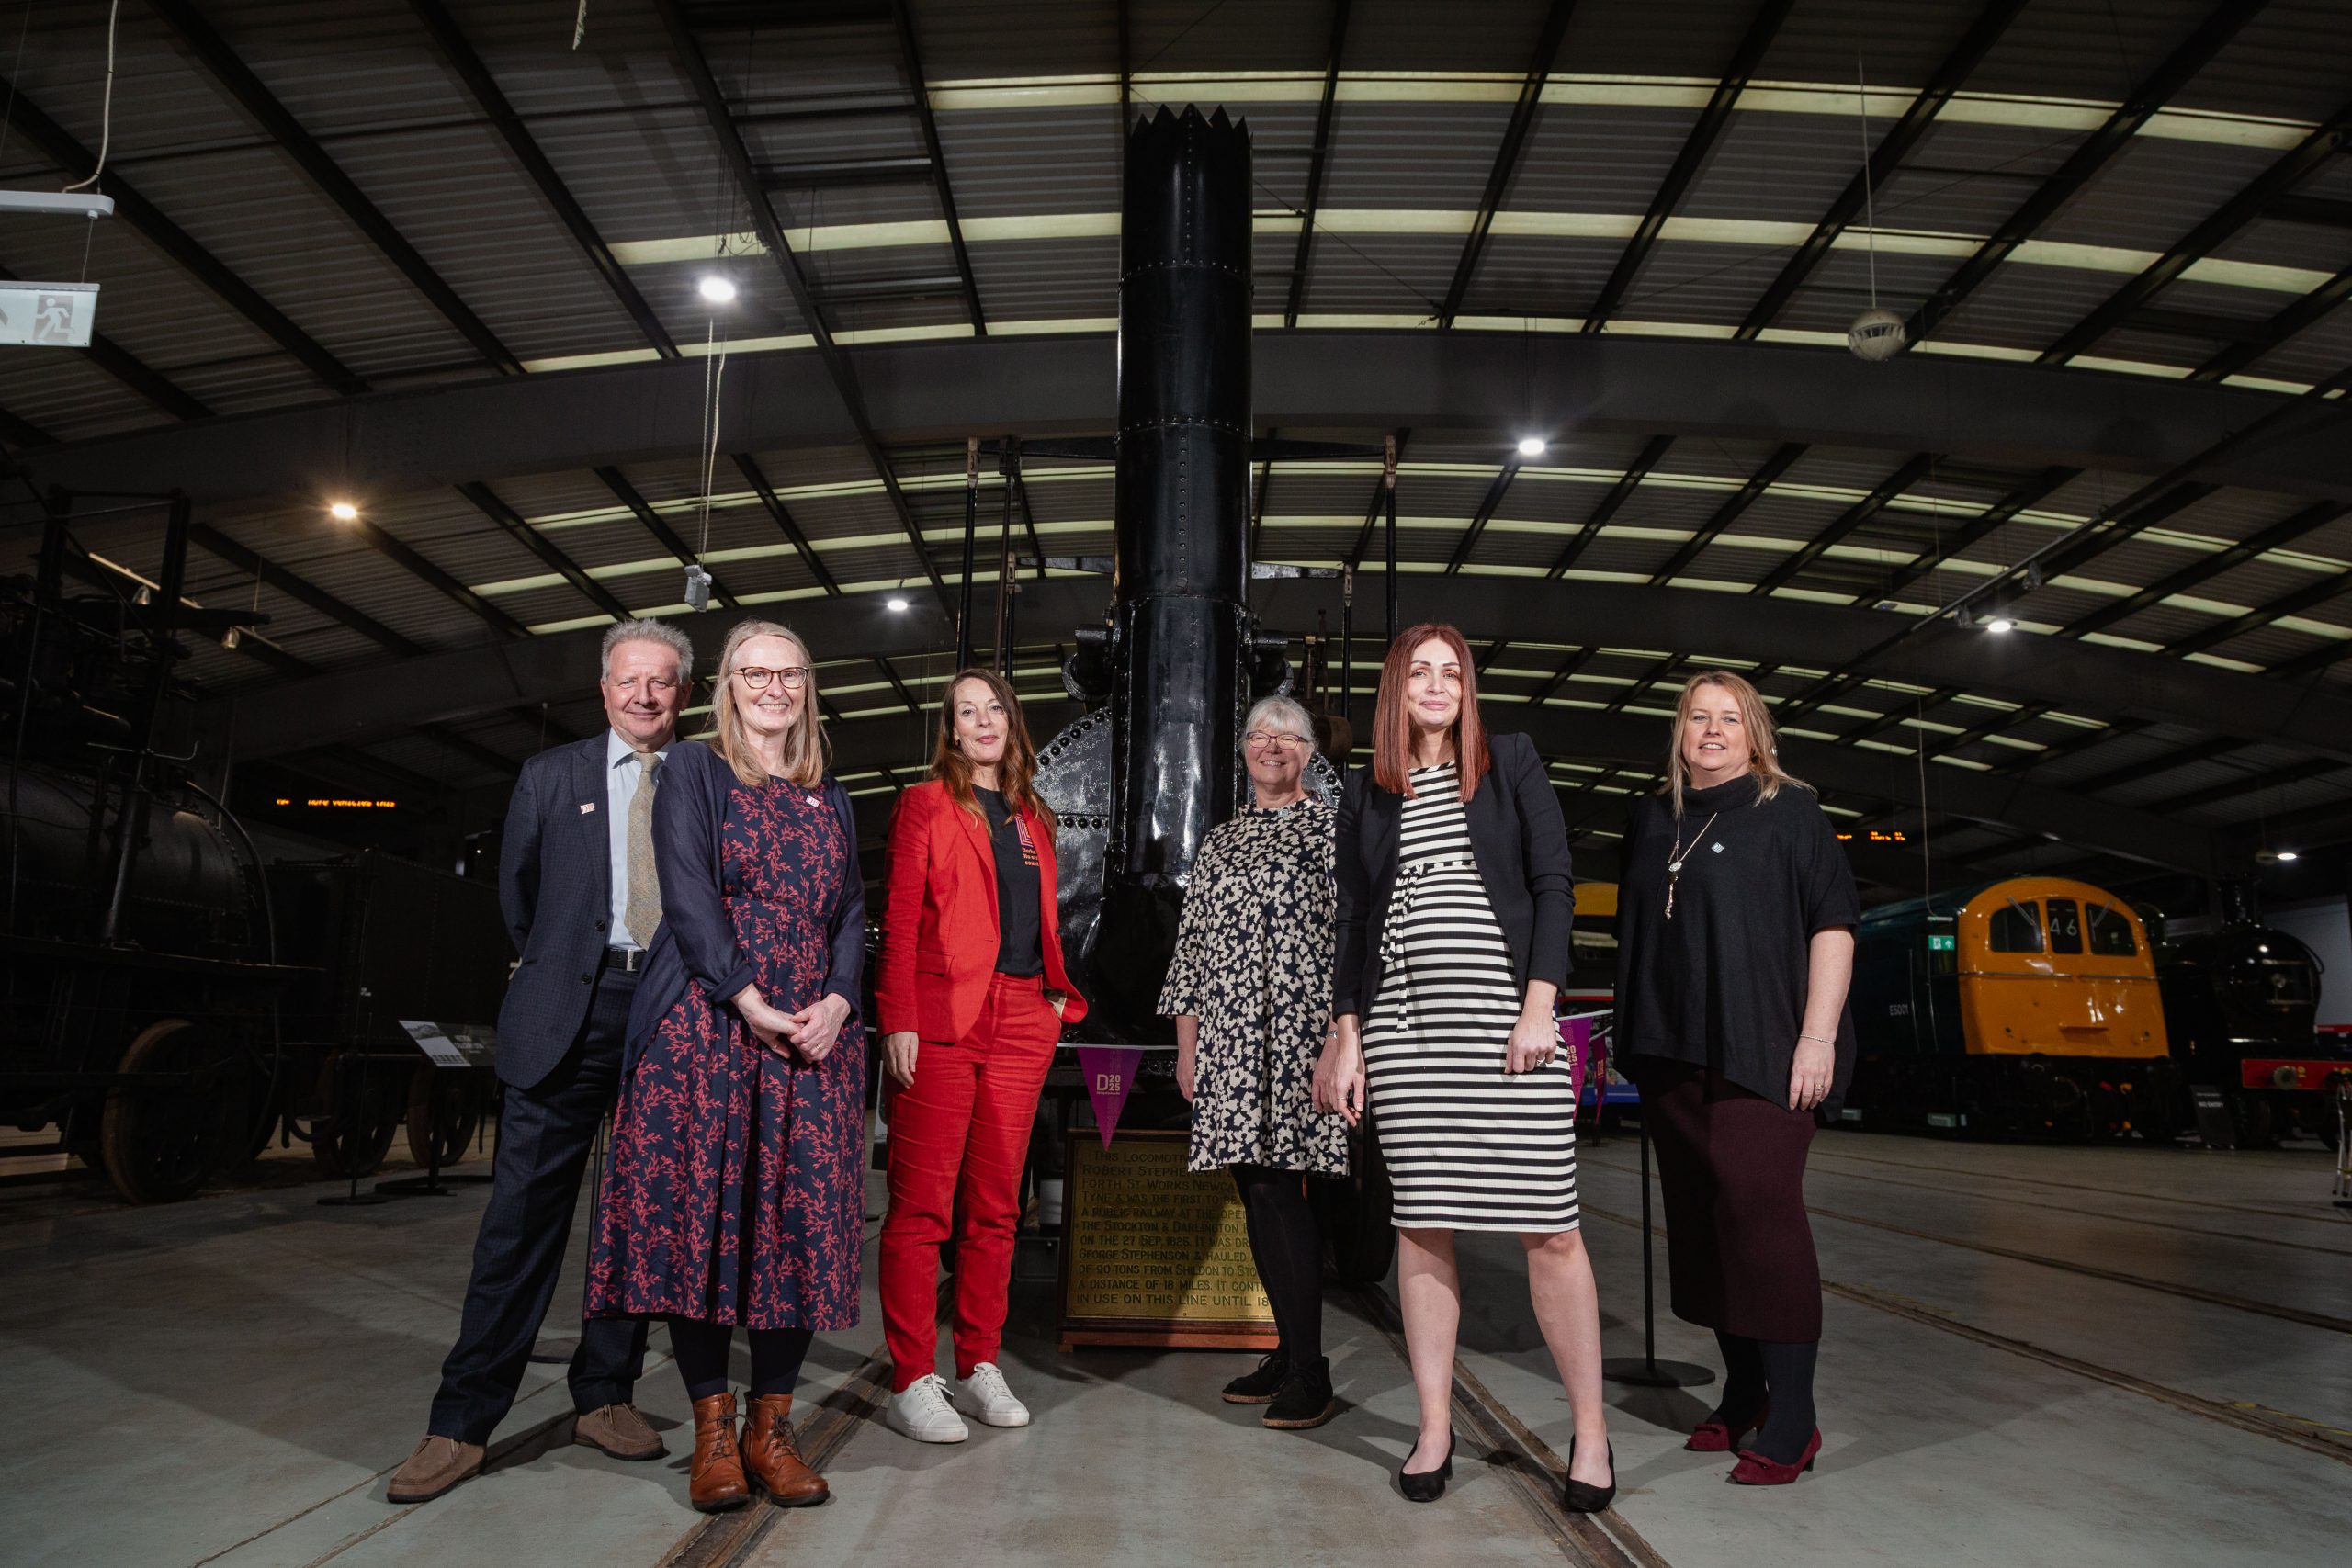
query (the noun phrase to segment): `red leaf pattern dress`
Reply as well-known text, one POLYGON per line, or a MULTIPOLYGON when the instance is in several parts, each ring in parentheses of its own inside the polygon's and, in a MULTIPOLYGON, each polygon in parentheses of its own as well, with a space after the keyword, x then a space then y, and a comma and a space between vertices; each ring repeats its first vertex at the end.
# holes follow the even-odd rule
MULTIPOLYGON (((589 1315, 674 1315, 758 1329, 844 1330, 858 1321, 864 1204, 865 1048, 860 1026, 845 1023, 834 1049, 816 1066, 761 1043, 731 1008, 714 1002, 697 980, 660 1024, 635 1070, 619 1089, 610 1167, 601 1198, 588 1280, 589 1315)), ((722 901, 762 996, 780 1011, 797 1011, 821 996, 829 961, 828 919, 844 877, 856 874, 837 813, 824 799, 782 779, 733 787, 722 832, 722 901)))

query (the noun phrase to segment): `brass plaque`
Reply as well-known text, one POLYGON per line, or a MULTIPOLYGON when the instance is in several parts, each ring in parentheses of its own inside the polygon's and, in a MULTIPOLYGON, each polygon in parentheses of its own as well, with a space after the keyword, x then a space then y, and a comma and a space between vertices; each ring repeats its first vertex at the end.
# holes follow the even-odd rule
POLYGON ((1080 1133, 1070 1141, 1063 1247, 1061 1339, 1065 1348, 1074 1344, 1187 1345, 1271 1348, 1276 1340, 1272 1315, 1250 1250, 1244 1212, 1230 1177, 1223 1172, 1193 1173, 1185 1170, 1188 1139, 1183 1133, 1145 1131, 1119 1134, 1106 1150, 1093 1133, 1080 1133))

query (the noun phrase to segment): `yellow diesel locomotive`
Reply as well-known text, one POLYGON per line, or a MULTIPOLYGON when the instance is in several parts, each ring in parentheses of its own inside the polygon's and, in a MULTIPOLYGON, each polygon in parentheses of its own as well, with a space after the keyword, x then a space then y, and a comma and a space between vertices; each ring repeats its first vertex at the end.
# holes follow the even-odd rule
POLYGON ((2172 1061, 2152 942, 2141 919, 2123 899, 2095 886, 2064 878, 2026 876, 1873 908, 1860 926, 1852 1007, 1860 1053, 1847 1113, 1848 1120, 2065 1139, 2108 1138, 2140 1125, 2173 1130, 2181 1088, 2172 1061))

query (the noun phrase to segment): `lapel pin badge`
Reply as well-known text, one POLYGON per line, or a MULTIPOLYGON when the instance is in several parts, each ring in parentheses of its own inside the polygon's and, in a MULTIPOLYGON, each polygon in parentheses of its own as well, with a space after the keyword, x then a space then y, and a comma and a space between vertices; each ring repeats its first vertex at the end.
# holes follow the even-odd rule
POLYGON ((579 809, 582 814, 589 814, 594 812, 596 807, 594 802, 583 802, 579 805, 579 809))
POLYGON ((1723 852, 1724 846, 1721 841, 1717 841, 1713 847, 1713 852, 1719 854, 1723 852))

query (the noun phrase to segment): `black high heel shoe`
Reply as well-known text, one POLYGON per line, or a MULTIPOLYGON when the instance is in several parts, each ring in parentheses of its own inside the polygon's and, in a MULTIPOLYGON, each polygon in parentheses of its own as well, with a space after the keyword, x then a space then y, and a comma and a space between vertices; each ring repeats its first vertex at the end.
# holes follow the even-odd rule
MULTIPOLYGON (((1575 1480, 1572 1475, 1565 1482, 1564 1506, 1570 1511, 1590 1514, 1604 1511, 1611 1506, 1617 1491, 1612 1442, 1608 1447, 1612 1479, 1607 1487, 1598 1487, 1575 1480)), ((1573 1468, 1575 1439, 1571 1436, 1568 1458, 1569 1468, 1573 1468)))
POLYGON ((1397 1475, 1400 1489, 1407 1499, 1418 1503, 1435 1501, 1442 1495, 1450 1478, 1455 1441, 1454 1435, 1449 1432, 1449 1445, 1445 1459, 1437 1470, 1424 1472, 1408 1472, 1400 1466, 1397 1475))

